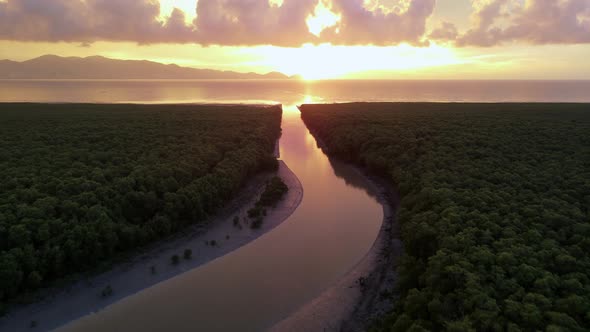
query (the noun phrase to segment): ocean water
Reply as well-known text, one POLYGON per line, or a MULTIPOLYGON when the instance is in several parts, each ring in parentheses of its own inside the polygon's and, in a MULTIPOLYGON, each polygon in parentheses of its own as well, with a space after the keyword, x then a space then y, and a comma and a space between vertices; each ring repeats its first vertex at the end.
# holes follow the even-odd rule
POLYGON ((325 103, 355 101, 446 102, 590 102, 590 80, 586 81, 409 81, 377 80, 335 80, 313 81, 281 80, 125 80, 0 80, 0 102, 73 102, 118 103, 125 102, 144 103, 278 103, 289 105, 313 102, 325 103))

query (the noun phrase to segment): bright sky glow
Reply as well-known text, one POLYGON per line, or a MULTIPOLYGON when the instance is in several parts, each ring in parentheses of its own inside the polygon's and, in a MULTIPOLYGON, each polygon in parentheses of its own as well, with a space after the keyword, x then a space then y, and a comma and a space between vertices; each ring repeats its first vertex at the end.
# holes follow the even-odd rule
POLYGON ((160 10, 162 18, 169 17, 175 7, 183 11, 185 15, 186 21, 188 23, 192 22, 196 16, 196 10, 197 0, 160 0, 160 10))
POLYGON ((313 15, 308 16, 306 22, 310 32, 315 35, 319 36, 321 32, 327 28, 334 26, 341 20, 341 17, 333 12, 331 10, 326 4, 325 1, 321 0, 315 8, 313 15))
POLYGON ((273 6, 279 7, 282 6, 282 5, 284 1, 282 0, 269 0, 269 3, 273 6))
POLYGON ((374 46, 334 46, 329 44, 315 45, 307 44, 299 48, 270 48, 264 49, 262 63, 266 63, 289 75, 298 74, 305 79, 329 79, 338 78, 364 71, 384 70, 397 71, 406 71, 414 69, 459 64, 465 62, 456 57, 453 50, 436 45, 428 47, 414 47, 407 45, 383 48, 374 46))

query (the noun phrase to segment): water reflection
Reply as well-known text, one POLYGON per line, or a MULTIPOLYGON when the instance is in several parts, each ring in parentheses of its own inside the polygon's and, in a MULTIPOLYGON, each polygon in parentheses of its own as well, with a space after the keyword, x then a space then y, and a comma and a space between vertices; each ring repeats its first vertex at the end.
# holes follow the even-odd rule
POLYGON ((372 186, 367 187, 366 179, 360 174, 361 170, 353 168, 349 165, 337 160, 330 158, 330 164, 336 176, 343 179, 347 185, 360 189, 364 190, 370 196, 377 200, 378 198, 378 194, 372 186))
POLYGON ((162 331, 259 331, 279 321, 330 286, 362 259, 374 242, 382 221, 382 207, 366 193, 364 183, 358 173, 345 171, 346 166, 331 163, 319 148, 300 118, 300 114, 294 106, 287 106, 284 113, 283 132, 280 144, 281 156, 301 181, 304 189, 303 201, 293 215, 279 227, 264 236, 232 253, 201 267, 155 286, 119 302, 97 314, 78 321, 67 327, 64 331, 162 331), (341 170, 338 177, 334 172, 334 164, 341 170))

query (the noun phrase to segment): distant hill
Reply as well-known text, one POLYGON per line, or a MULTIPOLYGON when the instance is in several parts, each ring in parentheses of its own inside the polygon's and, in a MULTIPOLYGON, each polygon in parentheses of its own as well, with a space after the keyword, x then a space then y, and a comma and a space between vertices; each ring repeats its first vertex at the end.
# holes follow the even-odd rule
POLYGON ((45 55, 28 61, 18 62, 7 60, 0 60, 0 79, 285 79, 290 78, 282 73, 274 72, 265 74, 249 73, 241 73, 229 71, 222 71, 207 69, 198 69, 180 66, 173 64, 165 64, 149 61, 111 59, 99 56, 93 56, 84 58, 76 57, 61 57, 53 55, 45 55))

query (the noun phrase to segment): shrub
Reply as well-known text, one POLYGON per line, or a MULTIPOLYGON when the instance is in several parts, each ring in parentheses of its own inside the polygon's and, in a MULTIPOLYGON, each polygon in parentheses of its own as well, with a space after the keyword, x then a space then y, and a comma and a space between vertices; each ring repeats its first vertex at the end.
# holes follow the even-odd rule
POLYGON ((263 217, 261 216, 252 221, 251 228, 253 229, 257 229, 261 228, 261 227, 263 223, 263 217))
POLYGON ((112 285, 108 285, 102 290, 101 295, 103 298, 108 297, 112 295, 113 294, 113 290, 111 286, 112 285))
POLYGON ((190 249, 185 249, 183 255, 184 259, 189 260, 192 258, 192 250, 190 249))

